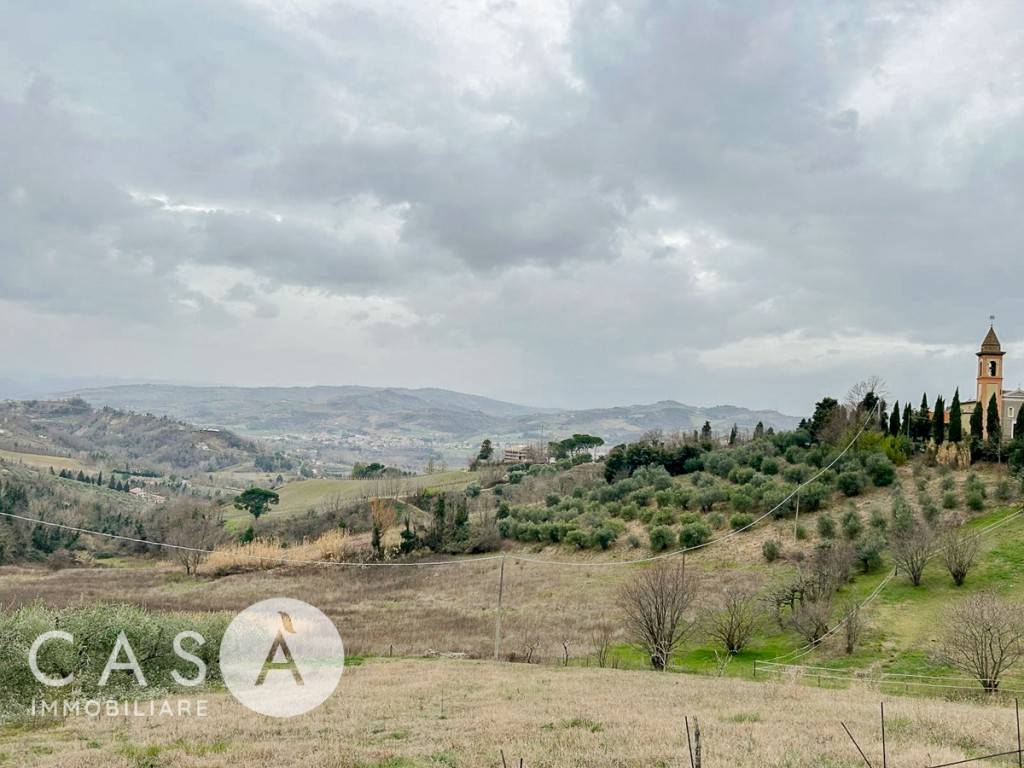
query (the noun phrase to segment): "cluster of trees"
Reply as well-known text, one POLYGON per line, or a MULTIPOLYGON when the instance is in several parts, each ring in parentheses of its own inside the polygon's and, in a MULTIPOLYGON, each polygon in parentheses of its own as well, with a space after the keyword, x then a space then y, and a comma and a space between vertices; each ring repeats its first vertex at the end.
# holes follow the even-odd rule
POLYGON ((254 466, 261 471, 270 472, 285 472, 294 469, 294 461, 281 451, 277 451, 271 454, 262 453, 257 456, 254 461, 254 466))
MULTIPOLYGON (((992 395, 987 403, 976 402, 968 422, 968 432, 963 430, 961 398, 957 388, 947 411, 945 399, 939 395, 931 405, 927 393, 923 395, 919 406, 914 410, 908 402, 901 409, 899 401, 895 403, 890 413, 881 426, 882 432, 894 436, 903 436, 919 443, 933 441, 937 444, 948 442, 958 443, 968 441, 972 444, 972 456, 988 458, 991 453, 999 454, 1004 430, 996 396, 992 395)), ((1013 428, 1013 436, 1024 435, 1024 410, 1017 414, 1013 428)))
MULTIPOLYGON (((104 486, 103 474, 101 470, 94 476, 88 475, 81 470, 76 473, 66 469, 61 469, 57 476, 64 479, 72 480, 101 487, 104 486)), ((107 488, 118 491, 127 492, 131 490, 130 480, 127 479, 123 482, 117 479, 114 473, 111 473, 105 484, 107 488)), ((54 474, 52 466, 49 473, 54 474)))
MULTIPOLYGON (((703 586, 687 567, 685 558, 657 563, 641 572, 620 590, 618 600, 628 638, 643 650, 654 670, 664 670, 689 637, 699 630, 719 644, 728 655, 735 654, 748 645, 770 616, 783 629, 791 629, 811 644, 817 642, 841 625, 840 637, 848 654, 856 649, 866 625, 857 602, 849 600, 836 611, 833 604, 835 594, 849 579, 849 564, 838 549, 820 550, 813 563, 792 581, 761 595, 744 589, 726 588, 707 607, 698 606, 703 586)), ((943 623, 947 627, 938 654, 940 660, 974 677, 985 692, 996 692, 1007 673, 1024 657, 1024 612, 1021 605, 986 591, 960 601, 948 611, 943 623)))
POLYGON ((560 441, 549 442, 548 446, 550 455, 557 459, 572 459, 579 455, 590 451, 605 444, 603 438, 587 434, 578 433, 560 441))

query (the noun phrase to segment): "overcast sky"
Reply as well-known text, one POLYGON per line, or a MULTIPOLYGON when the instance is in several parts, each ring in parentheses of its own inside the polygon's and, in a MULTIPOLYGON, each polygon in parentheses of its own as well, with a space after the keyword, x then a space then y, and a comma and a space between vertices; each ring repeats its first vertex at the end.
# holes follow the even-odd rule
POLYGON ((0 376, 93 375, 237 384, 366 384, 446 387, 532 404, 582 407, 670 399, 696 404, 732 403, 804 414, 822 393, 841 395, 853 380, 877 372, 898 398, 973 386, 974 355, 993 312, 1008 356, 1008 385, 1024 383, 1024 280, 1024 6, 1018 1, 820 3, 750 2, 559 2, 555 0, 332 2, 325 0, 0 2, 0 376))

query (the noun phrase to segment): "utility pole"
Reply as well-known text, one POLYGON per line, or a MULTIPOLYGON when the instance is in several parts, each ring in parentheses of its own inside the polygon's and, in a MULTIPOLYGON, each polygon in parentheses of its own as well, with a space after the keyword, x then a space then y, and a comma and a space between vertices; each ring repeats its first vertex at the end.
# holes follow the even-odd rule
POLYGON ((503 555, 500 561, 499 582, 496 617, 494 655, 494 660, 498 661, 500 657, 501 629, 502 607, 504 579, 504 574, 506 558, 503 555))

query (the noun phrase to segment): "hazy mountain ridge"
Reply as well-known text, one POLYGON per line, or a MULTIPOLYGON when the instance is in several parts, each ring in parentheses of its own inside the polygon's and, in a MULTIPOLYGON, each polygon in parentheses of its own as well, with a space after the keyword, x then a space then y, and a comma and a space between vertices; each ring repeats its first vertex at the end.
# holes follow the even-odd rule
POLYGON ((773 410, 754 410, 728 405, 703 408, 672 401, 581 410, 537 408, 437 388, 417 389, 360 386, 267 388, 218 387, 193 387, 170 385, 129 385, 82 390, 75 393, 93 404, 169 416, 202 425, 217 425, 248 434, 297 433, 359 434, 413 437, 448 441, 490 436, 505 439, 545 439, 576 432, 599 434, 611 442, 626 441, 654 428, 666 431, 699 429, 706 419, 716 431, 727 431, 734 423, 748 431, 760 421, 776 429, 792 429, 800 420, 773 410))

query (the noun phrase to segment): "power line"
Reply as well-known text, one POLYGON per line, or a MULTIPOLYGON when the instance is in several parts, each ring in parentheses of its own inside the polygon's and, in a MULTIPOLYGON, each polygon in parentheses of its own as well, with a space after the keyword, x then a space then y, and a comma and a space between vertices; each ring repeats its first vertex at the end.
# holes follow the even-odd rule
MULTIPOLYGON (((782 508, 804 488, 821 477, 847 454, 877 417, 880 406, 880 401, 872 410, 853 438, 833 459, 810 478, 799 485, 781 501, 762 515, 741 528, 735 529, 725 535, 699 544, 652 556, 627 560, 586 562, 539 558, 516 554, 497 554, 454 560, 393 562, 324 560, 276 557, 239 552, 233 554, 249 559, 291 565, 308 565, 350 567, 433 567, 456 566, 505 558, 532 564, 565 567, 617 567, 643 564, 681 555, 722 543, 750 529, 782 508)), ((215 550, 143 539, 69 525, 62 523, 24 516, 9 512, 0 512, 2 516, 30 523, 126 542, 206 555, 214 554, 215 550)))

